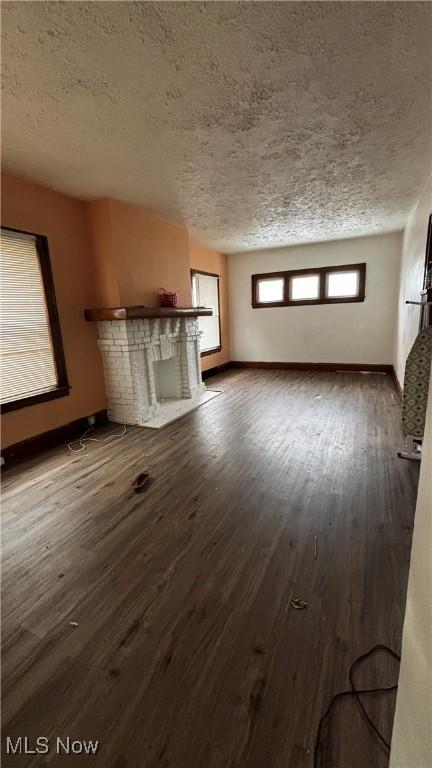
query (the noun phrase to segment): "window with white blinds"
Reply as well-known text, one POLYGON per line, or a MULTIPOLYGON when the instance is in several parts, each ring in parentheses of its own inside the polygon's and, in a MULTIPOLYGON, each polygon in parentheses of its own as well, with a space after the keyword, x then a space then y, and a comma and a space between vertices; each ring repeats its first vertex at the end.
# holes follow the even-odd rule
MULTIPOLYGON (((1 301, 0 318, 1 404, 7 405, 51 391, 59 386, 59 380, 43 275, 38 247, 38 237, 14 231, 1 229, 0 287, 0 297, 1 301)), ((45 257, 49 260, 47 251, 45 257)))
POLYGON ((204 316, 198 318, 199 327, 201 332, 200 347, 201 354, 207 354, 221 349, 220 328, 219 284, 219 276, 196 271, 192 271, 192 283, 193 305, 199 307, 206 307, 213 310, 212 316, 204 316))

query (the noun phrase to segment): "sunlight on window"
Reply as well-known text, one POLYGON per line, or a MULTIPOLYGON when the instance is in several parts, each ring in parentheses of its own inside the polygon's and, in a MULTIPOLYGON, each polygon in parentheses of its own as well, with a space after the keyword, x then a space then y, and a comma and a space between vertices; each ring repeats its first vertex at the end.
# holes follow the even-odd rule
POLYGON ((192 274, 192 284, 193 306, 211 308, 214 314, 210 316, 202 316, 198 317, 198 324, 201 332, 200 341, 200 349, 201 353, 207 353, 213 350, 220 349, 221 343, 219 315, 220 317, 219 290, 219 276, 217 275, 202 273, 197 271, 192 274))
POLYGON ((283 300, 284 288, 284 278, 274 278, 272 279, 267 279, 259 280, 258 285, 258 301, 261 303, 277 302, 283 300))
POLYGON ((346 297, 357 296, 359 289, 359 275, 358 271, 353 271, 349 272, 336 272, 328 274, 327 283, 327 289, 326 293, 328 298, 346 297))
POLYGON ((308 300, 318 299, 319 295, 319 275, 311 275, 307 276, 293 277, 291 280, 290 295, 291 301, 308 300))
POLYGON ((39 260, 36 237, 22 232, 2 229, 0 249, 1 281, 0 323, 2 331, 1 336, 1 354, 2 386, 1 399, 2 403, 8 403, 33 396, 57 387, 58 381, 43 279, 39 260))

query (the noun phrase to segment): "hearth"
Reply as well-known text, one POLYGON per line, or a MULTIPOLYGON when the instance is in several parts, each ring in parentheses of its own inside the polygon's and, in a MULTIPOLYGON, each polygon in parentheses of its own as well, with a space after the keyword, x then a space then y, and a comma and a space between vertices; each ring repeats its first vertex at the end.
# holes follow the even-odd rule
MULTIPOLYGON (((164 408, 172 410, 173 403, 187 400, 199 403, 206 386, 202 383, 199 344, 200 334, 197 317, 201 312, 190 309, 191 315, 184 314, 187 310, 164 310, 162 316, 126 317, 122 319, 99 319, 97 313, 103 313, 104 318, 110 310, 87 310, 86 317, 97 321, 98 331, 98 343, 102 356, 108 400, 108 416, 111 421, 128 424, 143 425, 150 419, 163 413, 164 408)), ((210 310, 201 310, 203 314, 210 314, 210 310)))

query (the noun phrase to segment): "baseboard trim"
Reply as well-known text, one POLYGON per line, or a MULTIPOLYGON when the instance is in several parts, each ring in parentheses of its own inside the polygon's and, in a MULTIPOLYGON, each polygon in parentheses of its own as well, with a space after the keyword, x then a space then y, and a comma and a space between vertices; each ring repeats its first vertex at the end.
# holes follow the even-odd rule
MULTIPOLYGON (((2 449, 1 455, 5 462, 4 467, 6 469, 10 466, 29 458, 48 449, 69 441, 76 437, 80 436, 89 426, 88 421, 88 416, 80 418, 60 427, 54 429, 9 446, 2 449)), ((107 410, 105 409, 93 414, 98 425, 108 422, 107 410)))
POLYGON ((394 386, 395 389, 399 399, 402 403, 403 394, 403 390, 396 373, 394 366, 392 366, 392 378, 394 386))
POLYGON ((340 371, 353 372, 357 372, 364 371, 391 374, 394 367, 390 364, 373 364, 325 363, 291 362, 272 362, 250 361, 232 361, 230 365, 235 368, 271 369, 282 370, 317 371, 330 372, 336 372, 340 371))
POLYGON ((206 380, 206 379, 216 375, 220 374, 232 367, 232 362, 228 362, 223 364, 213 367, 202 372, 202 380, 206 380))

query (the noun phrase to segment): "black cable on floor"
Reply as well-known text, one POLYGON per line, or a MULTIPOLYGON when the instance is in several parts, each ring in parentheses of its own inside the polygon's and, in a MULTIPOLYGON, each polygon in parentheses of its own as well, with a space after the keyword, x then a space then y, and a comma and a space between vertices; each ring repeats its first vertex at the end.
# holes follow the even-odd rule
POLYGON ((400 656, 389 647, 383 644, 377 644, 366 653, 358 657, 351 665, 349 672, 349 678, 351 686, 351 690, 340 692, 333 697, 327 709, 321 718, 319 723, 314 751, 314 768, 318 768, 318 759, 321 740, 322 727, 325 721, 331 712, 336 701, 342 698, 350 697, 354 697, 362 713, 368 724, 379 738, 387 750, 390 751, 390 745, 375 725, 369 716, 359 695, 393 691, 397 689, 397 684, 391 686, 368 689, 356 689, 353 676, 354 671, 362 661, 374 654, 378 650, 383 650, 387 652, 396 660, 400 661, 400 656))
MULTIPOLYGON (((369 716, 359 696, 360 691, 356 690, 354 682, 354 671, 363 660, 369 657, 377 650, 383 650, 390 654, 395 659, 400 662, 400 656, 388 646, 382 644, 378 644, 369 651, 356 659, 351 666, 349 676, 352 691, 355 695, 356 700, 360 708, 363 715, 370 726, 382 742, 389 752, 390 750, 390 745, 377 728, 369 716)), ((380 690, 384 691, 397 690, 397 684, 380 690)))

